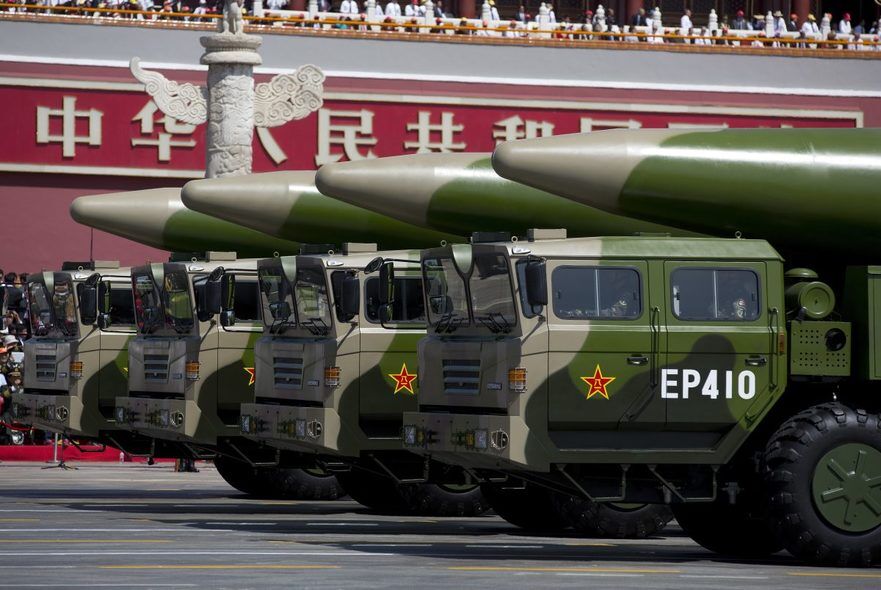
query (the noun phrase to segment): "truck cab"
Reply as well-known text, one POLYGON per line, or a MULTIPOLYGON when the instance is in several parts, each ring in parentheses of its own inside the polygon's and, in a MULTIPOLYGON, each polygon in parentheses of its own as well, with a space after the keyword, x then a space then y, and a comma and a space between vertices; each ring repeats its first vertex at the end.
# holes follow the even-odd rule
POLYGON ((26 287, 32 337, 24 342, 24 391, 13 394, 13 413, 17 420, 39 428, 72 437, 85 437, 130 448, 145 446, 146 440, 129 438, 116 422, 114 413, 116 396, 126 388, 127 344, 135 334, 134 310, 128 269, 115 262, 96 261, 84 263, 65 263, 60 271, 46 271, 32 275, 26 287))
MULTIPOLYGON (((355 499, 374 508, 400 508, 400 503, 438 498, 444 492, 426 479, 426 460, 401 449, 402 415, 417 408, 418 380, 417 343, 424 335, 424 306, 416 251, 378 252, 373 244, 346 244, 341 253, 309 253, 260 261, 258 267, 265 334, 256 342, 256 402, 242 405, 242 433, 250 438, 279 448, 314 454, 326 468, 336 473, 345 490, 355 499), (393 264, 398 266, 397 274, 390 278, 393 264)), ((437 465, 436 474, 462 484, 465 476, 459 469, 453 476, 437 465)), ((472 484, 454 499, 480 494, 472 484)))
POLYGON ((237 260, 234 253, 210 252, 202 259, 195 257, 185 261, 149 264, 132 269, 129 289, 133 297, 137 334, 129 343, 128 392, 116 399, 115 414, 117 421, 131 430, 154 438, 185 443, 195 452, 209 454, 227 439, 239 437, 240 405, 252 397, 253 347, 261 327, 256 301, 256 260, 237 260), (235 293, 236 308, 224 307, 223 300, 233 300, 232 289, 235 293))

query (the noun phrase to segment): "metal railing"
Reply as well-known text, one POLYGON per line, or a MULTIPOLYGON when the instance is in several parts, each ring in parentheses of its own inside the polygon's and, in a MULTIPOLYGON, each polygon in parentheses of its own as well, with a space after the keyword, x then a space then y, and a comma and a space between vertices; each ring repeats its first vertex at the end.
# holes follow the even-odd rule
MULTIPOLYGON (((645 27, 625 27, 599 31, 583 25, 540 22, 500 21, 487 22, 478 19, 448 18, 433 19, 422 16, 347 15, 338 12, 278 11, 264 11, 260 16, 248 15, 244 17, 248 28, 256 32, 268 32, 279 29, 294 29, 321 32, 357 32, 380 36, 386 34, 419 34, 419 38, 434 38, 438 36, 479 37, 502 40, 545 40, 570 41, 580 43, 661 45, 699 51, 708 47, 737 47, 814 50, 818 49, 851 52, 881 52, 881 35, 866 35, 856 39, 854 35, 835 34, 833 38, 824 38, 820 35, 802 37, 799 33, 787 32, 768 37, 763 31, 743 30, 717 30, 685 35, 667 32, 678 27, 665 27, 655 31, 645 27)), ((116 22, 122 20, 134 21, 145 26, 169 24, 202 29, 223 16, 215 13, 203 13, 131 10, 113 7, 56 6, 0 2, 0 16, 24 15, 31 19, 43 17, 62 17, 116 22)))

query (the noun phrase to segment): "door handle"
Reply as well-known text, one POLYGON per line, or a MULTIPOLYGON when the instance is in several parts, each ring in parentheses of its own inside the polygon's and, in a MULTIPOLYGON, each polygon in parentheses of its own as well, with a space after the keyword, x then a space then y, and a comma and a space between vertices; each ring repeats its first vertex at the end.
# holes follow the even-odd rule
POLYGON ((647 356, 643 355, 632 355, 627 357, 627 363, 630 365, 639 366, 643 366, 647 364, 649 360, 647 356))
POLYGON ((746 358, 745 363, 746 365, 751 366, 758 367, 766 365, 768 361, 766 356, 760 355, 753 355, 746 358))

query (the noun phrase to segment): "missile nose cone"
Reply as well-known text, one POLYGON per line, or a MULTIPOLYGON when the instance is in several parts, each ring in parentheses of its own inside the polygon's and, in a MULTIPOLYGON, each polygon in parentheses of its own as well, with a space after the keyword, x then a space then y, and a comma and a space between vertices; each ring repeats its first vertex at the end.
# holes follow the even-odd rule
POLYGON ((660 130, 642 130, 635 140, 627 130, 614 130, 508 142, 497 147, 492 158, 493 168, 502 177, 564 196, 615 213, 621 213, 618 203, 620 192, 630 174, 647 152, 676 131, 660 130), (582 198, 589 194, 589 199, 582 198))
POLYGON ((316 175, 316 186, 321 193, 347 203, 374 211, 414 225, 425 226, 429 207, 437 190, 449 182, 475 174, 471 167, 475 162, 486 159, 489 154, 443 154, 437 153, 399 156, 323 165, 316 175))
POLYGON ((84 225, 119 235, 137 236, 143 233, 155 233, 157 225, 177 209, 181 208, 179 202, 180 189, 171 187, 128 192, 85 196, 77 198, 71 203, 70 210, 71 218, 84 225))

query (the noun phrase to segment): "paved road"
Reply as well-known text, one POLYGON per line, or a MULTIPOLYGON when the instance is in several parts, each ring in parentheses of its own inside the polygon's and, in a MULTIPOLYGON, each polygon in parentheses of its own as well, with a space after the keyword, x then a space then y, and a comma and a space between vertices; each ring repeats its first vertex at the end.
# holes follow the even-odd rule
POLYGON ((635 541, 529 536, 495 516, 451 519, 378 516, 347 500, 332 502, 283 502, 251 500, 228 487, 209 465, 197 473, 173 473, 169 465, 80 464, 78 470, 41 469, 42 465, 0 463, 0 588, 339 588, 518 587, 647 589, 832 588, 881 588, 881 570, 839 570, 803 567, 784 554, 756 564, 720 559, 694 544, 674 525, 657 538, 635 541))

